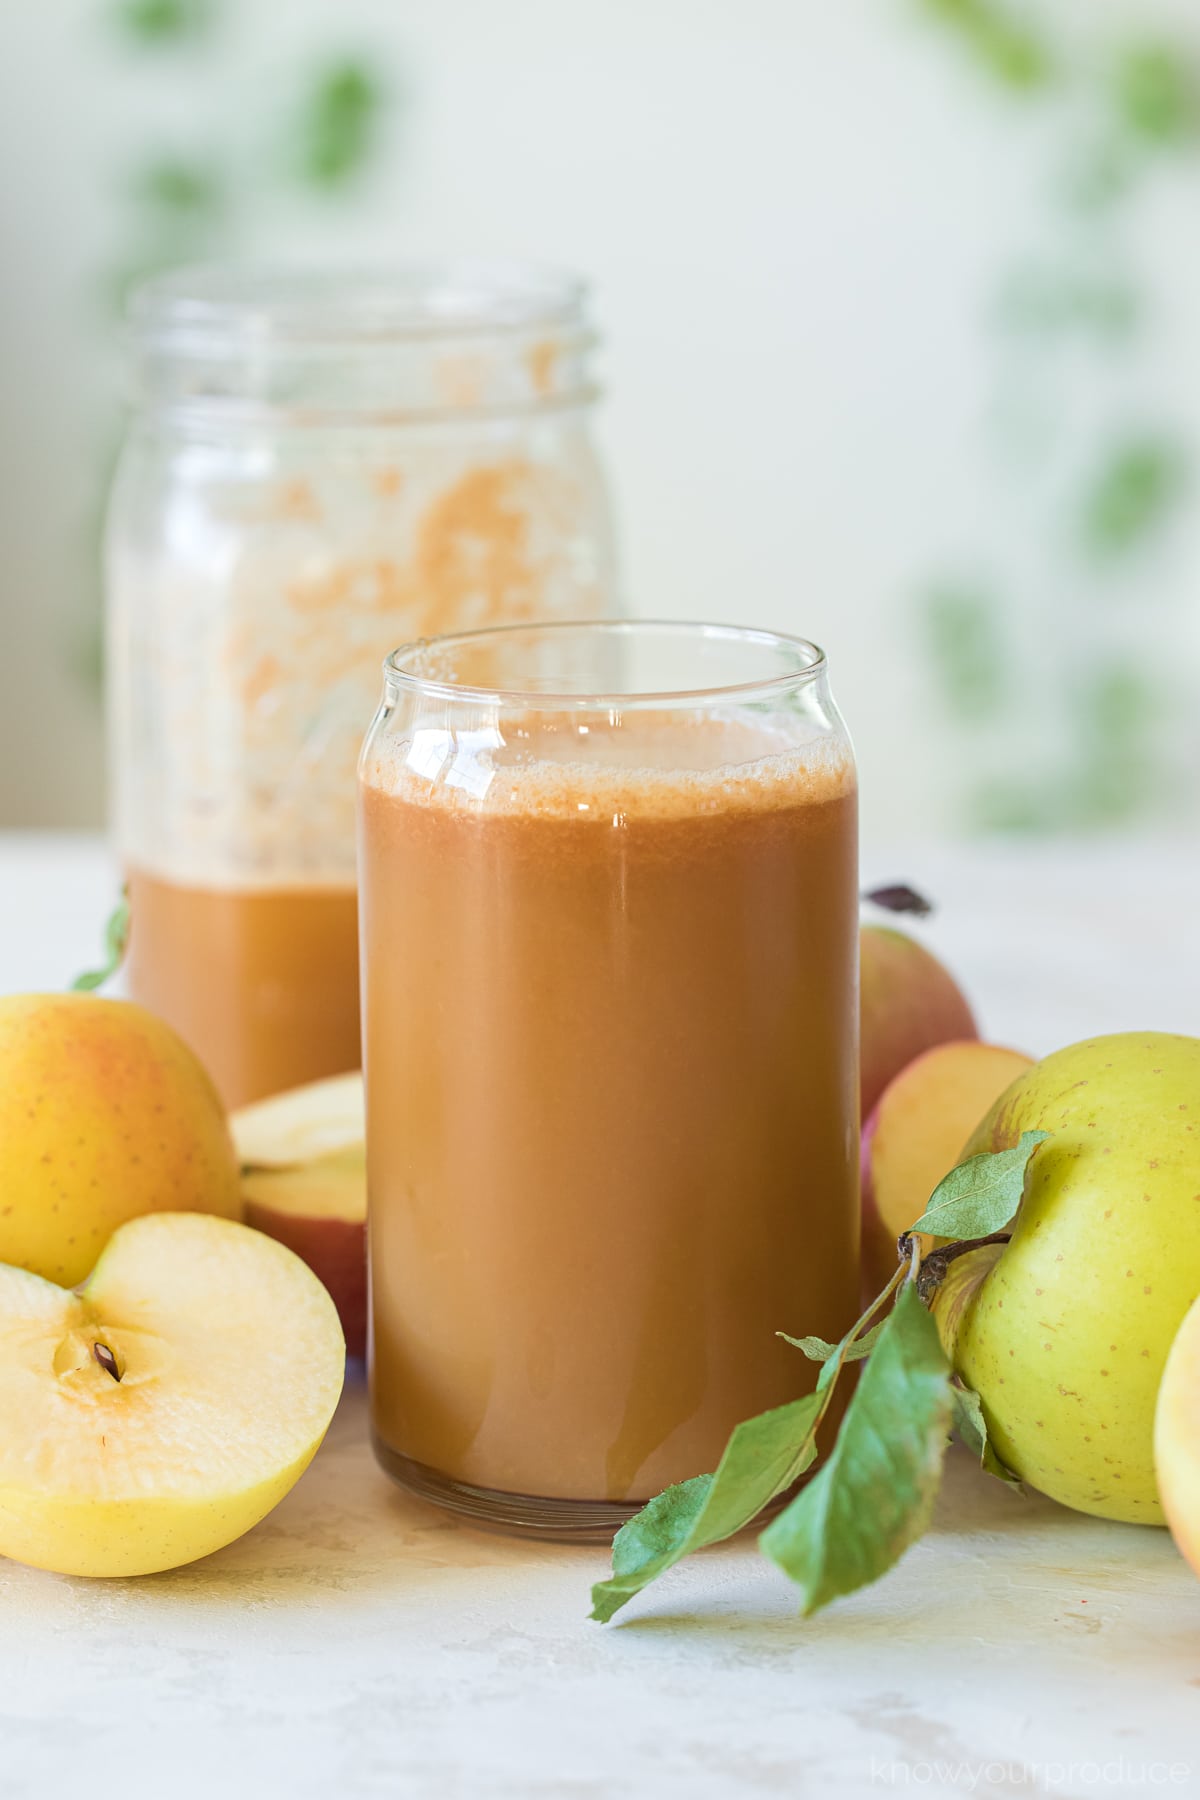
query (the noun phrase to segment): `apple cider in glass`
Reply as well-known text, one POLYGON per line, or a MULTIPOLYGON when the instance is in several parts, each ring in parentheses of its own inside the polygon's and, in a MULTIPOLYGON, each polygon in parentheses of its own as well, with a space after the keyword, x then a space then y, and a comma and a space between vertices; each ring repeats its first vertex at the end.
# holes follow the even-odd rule
POLYGON ((372 1413, 379 1459, 403 1485, 487 1523, 563 1536, 607 1531, 662 1487, 713 1468, 736 1421, 811 1390, 816 1370, 778 1331, 838 1337, 855 1318, 858 1287, 857 848, 854 763, 818 650, 798 640, 721 628, 641 624, 509 628, 419 645, 388 660, 385 698, 360 760, 360 889, 368 1130, 372 1413))

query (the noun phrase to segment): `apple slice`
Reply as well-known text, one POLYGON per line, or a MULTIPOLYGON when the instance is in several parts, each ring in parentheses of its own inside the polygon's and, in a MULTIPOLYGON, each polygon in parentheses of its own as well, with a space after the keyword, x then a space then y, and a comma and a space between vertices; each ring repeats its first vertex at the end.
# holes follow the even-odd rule
POLYGON ((295 1483, 313 1457, 333 1416, 344 1378, 344 1344, 335 1308, 322 1286, 291 1251, 241 1224, 204 1215, 160 1212, 131 1221, 115 1231, 85 1287, 76 1294, 22 1269, 0 1264, 0 1555, 63 1574, 126 1577, 172 1568, 205 1556, 238 1538, 266 1515, 295 1483))
POLYGON ((361 1072, 304 1085, 250 1106, 233 1115, 229 1124, 242 1166, 241 1191, 245 1221, 279 1240, 303 1258, 328 1289, 341 1317, 349 1354, 360 1358, 366 1351, 366 1191, 364 1090, 361 1072))
POLYGON ((1154 1438, 1155 1473, 1163 1509, 1177 1546, 1194 1571, 1200 1576, 1200 1299, 1187 1312, 1170 1348, 1159 1389, 1155 1413, 1154 1438))
POLYGON ((297 1253, 321 1280, 335 1303, 345 1335, 348 1355, 363 1357, 366 1341, 366 1166, 364 1145, 354 1147, 297 1167, 251 1168, 243 1173, 241 1189, 245 1221, 297 1253))
POLYGON ((942 1044, 917 1057, 890 1082, 862 1131, 863 1285, 869 1299, 879 1292, 896 1269, 896 1238, 919 1217, 938 1182, 955 1166, 971 1133, 1000 1094, 1032 1065, 1032 1059, 1018 1051, 972 1040, 942 1044))
POLYGON ((364 1143, 365 1137, 365 1098, 362 1072, 354 1072, 304 1085, 259 1101, 232 1114, 229 1122, 237 1155, 243 1168, 293 1168, 364 1143))

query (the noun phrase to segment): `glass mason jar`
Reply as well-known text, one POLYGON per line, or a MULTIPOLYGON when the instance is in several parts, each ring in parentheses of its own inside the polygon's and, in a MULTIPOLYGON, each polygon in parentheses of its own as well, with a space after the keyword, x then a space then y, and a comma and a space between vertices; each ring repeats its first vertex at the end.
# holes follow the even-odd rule
POLYGON ((353 775, 364 722, 376 705, 379 660, 397 640, 505 621, 615 612, 609 506, 588 423, 594 397, 582 287, 574 279, 520 265, 464 264, 360 277, 184 270, 143 286, 131 306, 138 403, 112 492, 108 545, 108 680, 115 835, 131 894, 130 992, 178 1028, 206 1061, 229 1105, 360 1064, 353 775))
POLYGON ((556 1535, 605 1534, 660 1488, 713 1468, 736 1421, 810 1390, 816 1370, 776 1335, 781 1329, 838 1338, 856 1316, 858 1293, 858 928, 856 786, 852 753, 816 646, 764 632, 694 625, 599 622, 492 630, 411 646, 387 660, 384 697, 360 759, 360 889, 372 1304, 371 1381, 374 1436, 382 1465, 407 1488, 486 1523, 556 1535))

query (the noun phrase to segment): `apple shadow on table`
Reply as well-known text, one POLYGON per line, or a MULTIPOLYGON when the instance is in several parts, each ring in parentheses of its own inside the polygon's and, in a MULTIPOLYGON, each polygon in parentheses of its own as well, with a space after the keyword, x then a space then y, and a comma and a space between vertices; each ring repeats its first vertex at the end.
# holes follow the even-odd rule
POLYGON ((888 1640, 898 1652, 933 1641, 974 1655, 987 1642, 992 1605, 1019 1603, 1038 1630, 1059 1629, 1077 1650, 1103 1625, 1105 1597, 1126 1590, 1131 1544, 1137 1542, 1145 1580, 1169 1586, 1178 1603, 1179 1627, 1139 1642, 1139 1656, 1156 1664, 1200 1642, 1200 1584, 1187 1607, 1181 1564, 1166 1534, 1082 1517, 1039 1496, 1011 1490, 981 1473, 961 1447, 950 1451, 944 1488, 930 1533, 883 1581, 806 1620, 798 1614, 795 1593, 772 1565, 754 1556, 752 1530, 672 1571, 604 1628, 586 1620, 589 1586, 608 1570, 605 1548, 531 1542, 477 1530, 398 1489, 375 1464, 368 1441, 362 1369, 352 1372, 342 1404, 315 1464, 281 1505, 245 1537, 195 1564, 134 1580, 71 1583, 80 1590, 123 1591, 144 1607, 280 1610, 330 1601, 366 1605, 439 1588, 478 1591, 490 1576, 509 1583, 513 1571, 558 1568, 564 1573, 564 1622, 586 1634, 603 1656, 632 1657, 664 1638, 698 1643, 718 1663, 852 1653, 888 1640))
MULTIPOLYGON (((573 1560, 579 1570, 581 1610, 586 1610, 587 1585, 604 1571, 607 1550, 593 1546, 586 1552, 565 1545, 536 1543, 477 1530, 399 1489, 376 1464, 369 1443, 362 1364, 351 1364, 341 1405, 314 1463, 279 1506, 241 1539, 199 1561, 153 1575, 104 1582, 105 1593, 124 1590, 153 1605, 160 1597, 173 1605, 263 1607, 318 1601, 324 1596, 375 1598, 414 1593, 429 1584, 460 1578, 465 1584, 489 1569, 510 1569, 573 1560)), ((93 1585, 81 1580, 81 1593, 93 1585)))

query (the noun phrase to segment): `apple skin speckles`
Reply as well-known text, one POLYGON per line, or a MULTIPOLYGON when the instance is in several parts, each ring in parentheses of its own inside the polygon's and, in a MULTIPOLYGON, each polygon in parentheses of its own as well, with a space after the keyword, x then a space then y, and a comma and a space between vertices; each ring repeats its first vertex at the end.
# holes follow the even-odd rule
POLYGON ((962 1378, 980 1394, 990 1436, 1002 1460, 1028 1483, 1065 1504, 1116 1519, 1162 1523, 1163 1513, 1154 1472, 1153 1421, 1159 1382, 1175 1333, 1200 1288, 1200 1148, 1189 1111, 1200 1088, 1200 1039, 1140 1033, 1086 1041, 1047 1058, 1019 1079, 974 1135, 965 1154, 1010 1148, 1025 1129, 1055 1129, 1034 1160, 1011 1240, 988 1262, 973 1251, 951 1267, 974 1264, 974 1293, 957 1297, 948 1348, 962 1378))

